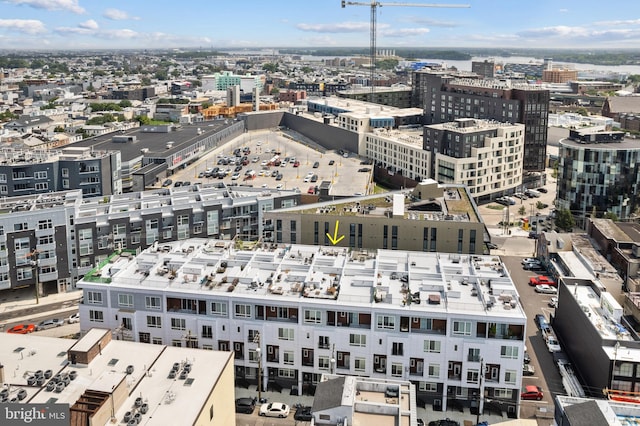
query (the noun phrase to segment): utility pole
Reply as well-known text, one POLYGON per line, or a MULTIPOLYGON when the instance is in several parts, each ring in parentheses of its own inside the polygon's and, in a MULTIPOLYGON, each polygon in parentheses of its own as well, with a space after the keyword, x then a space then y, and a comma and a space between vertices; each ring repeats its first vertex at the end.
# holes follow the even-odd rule
POLYGON ((34 267, 35 284, 35 288, 36 304, 39 304, 40 289, 39 282, 39 272, 38 257, 39 251, 36 249, 26 255, 30 258, 30 265, 34 267))
POLYGON ((479 424, 480 419, 479 421, 481 407, 482 397, 482 384, 484 373, 484 365, 483 358, 480 358, 480 365, 479 380, 478 395, 477 408, 476 425, 479 424))
POLYGON ((258 403, 261 403, 262 397, 261 399, 262 383, 262 371, 261 338, 259 331, 254 337, 253 342, 258 344, 256 351, 258 356, 258 403))

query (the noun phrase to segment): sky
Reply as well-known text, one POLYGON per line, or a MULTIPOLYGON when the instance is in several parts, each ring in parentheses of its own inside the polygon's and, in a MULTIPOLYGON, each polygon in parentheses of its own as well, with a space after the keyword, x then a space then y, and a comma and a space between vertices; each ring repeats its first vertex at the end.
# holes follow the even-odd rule
MULTIPOLYGON (((340 0, 189 0, 185 1, 143 0, 0 0, 0 49, 66 49, 193 48, 356 47, 368 47, 370 40, 370 0, 354 1, 365 5, 348 5, 342 9, 340 0)), ((526 2, 521 0, 451 0, 440 2, 432 0, 409 0, 409 4, 454 4, 471 6, 466 8, 390 6, 395 2, 382 0, 377 15, 377 44, 378 48, 411 47, 429 48, 458 47, 578 48, 588 49, 640 48, 640 0, 541 0, 526 2)))

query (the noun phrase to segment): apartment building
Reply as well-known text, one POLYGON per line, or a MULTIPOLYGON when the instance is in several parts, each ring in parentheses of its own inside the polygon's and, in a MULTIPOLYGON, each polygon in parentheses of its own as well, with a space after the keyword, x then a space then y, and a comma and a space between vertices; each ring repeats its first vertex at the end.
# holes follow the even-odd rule
POLYGON ((523 166, 525 171, 543 171, 546 166, 546 148, 550 90, 539 86, 500 80, 482 80, 467 77, 463 74, 437 70, 421 70, 414 73, 414 84, 419 84, 414 91, 415 98, 424 107, 424 116, 426 125, 451 122, 459 118, 489 119, 503 122, 524 124, 525 132, 523 166))
POLYGON ((0 196, 7 197, 21 196, 33 194, 47 194, 51 192, 75 189, 80 189, 87 197, 108 195, 122 192, 122 187, 120 173, 120 153, 116 151, 92 150, 88 148, 67 147, 59 150, 39 150, 3 149, 0 155, 0 196))
POLYGON ((81 331, 97 327, 111 328, 118 339, 234 352, 236 380, 245 384, 261 382, 268 389, 294 388, 312 394, 324 373, 413 381, 420 401, 442 411, 451 406, 471 406, 481 396, 502 401, 504 411, 516 417, 518 412, 527 321, 516 289, 504 265, 494 256, 351 249, 347 247, 270 244, 243 250, 231 241, 192 239, 167 243, 158 243, 134 257, 116 255, 86 275, 80 283, 85 301, 80 305, 81 331))
POLYGON ((0 234, 0 290, 40 285, 45 293, 62 292, 73 289, 78 278, 106 259, 115 250, 127 250, 133 252, 149 247, 155 242, 164 242, 196 237, 212 237, 230 240, 236 238, 256 241, 264 233, 264 213, 269 210, 294 206, 299 203, 300 194, 294 191, 281 191, 243 187, 229 188, 213 184, 180 188, 169 188, 94 198, 85 197, 80 190, 11 198, 0 203, 0 234))
POLYGON ((640 147, 635 139, 627 139, 623 132, 600 127, 574 130, 570 130, 569 138, 559 140, 559 155, 557 201, 556 208, 570 210, 576 220, 578 226, 585 228, 587 215, 600 215, 606 212, 612 213, 621 219, 629 218, 639 205, 637 189, 640 184, 640 173, 637 163, 640 153, 640 147))
POLYGON ((430 176, 430 152, 423 148, 423 133, 422 129, 407 130, 403 131, 392 129, 379 128, 364 135, 364 155, 373 161, 373 164, 385 169, 391 175, 398 173, 413 181, 419 182, 430 176))
POLYGON ((558 304, 552 325, 566 353, 570 359, 583 386, 588 395, 594 397, 605 397, 604 389, 612 390, 611 395, 615 395, 621 392, 639 395, 640 389, 640 340, 636 331, 623 324, 623 308, 608 291, 596 281, 577 278, 562 277, 559 282, 558 304))
POLYGON ((448 123, 429 125, 424 127, 424 148, 430 155, 429 173, 428 177, 443 183, 465 184, 469 189, 470 194, 478 200, 488 200, 512 193, 522 185, 525 136, 525 125, 504 123, 468 118, 464 118, 448 123))
POLYGON ((482 254, 486 252, 485 244, 490 238, 473 199, 463 185, 439 185, 436 181, 429 180, 420 183, 410 191, 402 191, 312 204, 308 204, 266 212, 265 240, 277 243, 295 243, 369 249, 413 250, 427 252, 446 252, 470 254, 482 254), (345 237, 333 243, 330 237, 334 232, 345 237))

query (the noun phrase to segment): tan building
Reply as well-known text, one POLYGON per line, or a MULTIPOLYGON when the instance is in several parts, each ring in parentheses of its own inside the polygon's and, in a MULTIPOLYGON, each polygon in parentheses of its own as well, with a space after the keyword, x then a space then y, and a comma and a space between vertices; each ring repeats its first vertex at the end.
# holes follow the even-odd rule
POLYGON ((276 243, 292 243, 370 249, 411 250, 415 251, 481 254, 485 251, 484 243, 489 241, 489 237, 474 200, 463 185, 442 186, 431 180, 419 184, 411 191, 344 199, 342 200, 288 208, 265 212, 266 226, 274 229, 273 238, 276 243))
POLYGON ((578 78, 578 71, 573 69, 555 69, 551 69, 543 70, 542 81, 550 83, 565 83, 571 81, 576 81, 578 78))

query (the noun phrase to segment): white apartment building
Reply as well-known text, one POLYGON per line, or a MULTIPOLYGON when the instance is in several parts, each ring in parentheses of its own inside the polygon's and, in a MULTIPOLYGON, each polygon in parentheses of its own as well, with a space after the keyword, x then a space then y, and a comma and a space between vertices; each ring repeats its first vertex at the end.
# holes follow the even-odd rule
POLYGON ((151 343, 233 351, 237 384, 257 383, 259 374, 266 389, 290 388, 312 394, 323 373, 330 373, 412 381, 416 386, 418 403, 446 410, 447 404, 470 406, 477 404, 478 394, 504 402, 504 412, 518 414, 527 321, 515 287, 499 257, 385 250, 370 251, 336 247, 274 244, 239 251, 233 241, 191 239, 156 244, 136 256, 115 256, 99 270, 88 272, 80 283, 85 301, 80 305, 81 331, 101 326, 114 330, 114 338, 151 343))
POLYGON ((517 123, 513 124, 493 121, 466 118, 447 123, 424 126, 424 147, 431 155, 430 177, 442 183, 452 183, 466 185, 472 195, 478 199, 488 199, 511 193, 522 185, 525 131, 525 125, 517 123))
POLYGON ((422 130, 405 131, 393 130, 377 129, 372 133, 367 133, 364 138, 365 144, 364 156, 373 160, 374 164, 378 164, 387 169, 389 173, 401 172, 406 177, 420 182, 429 176, 430 158, 431 153, 423 149, 423 143, 422 130))

